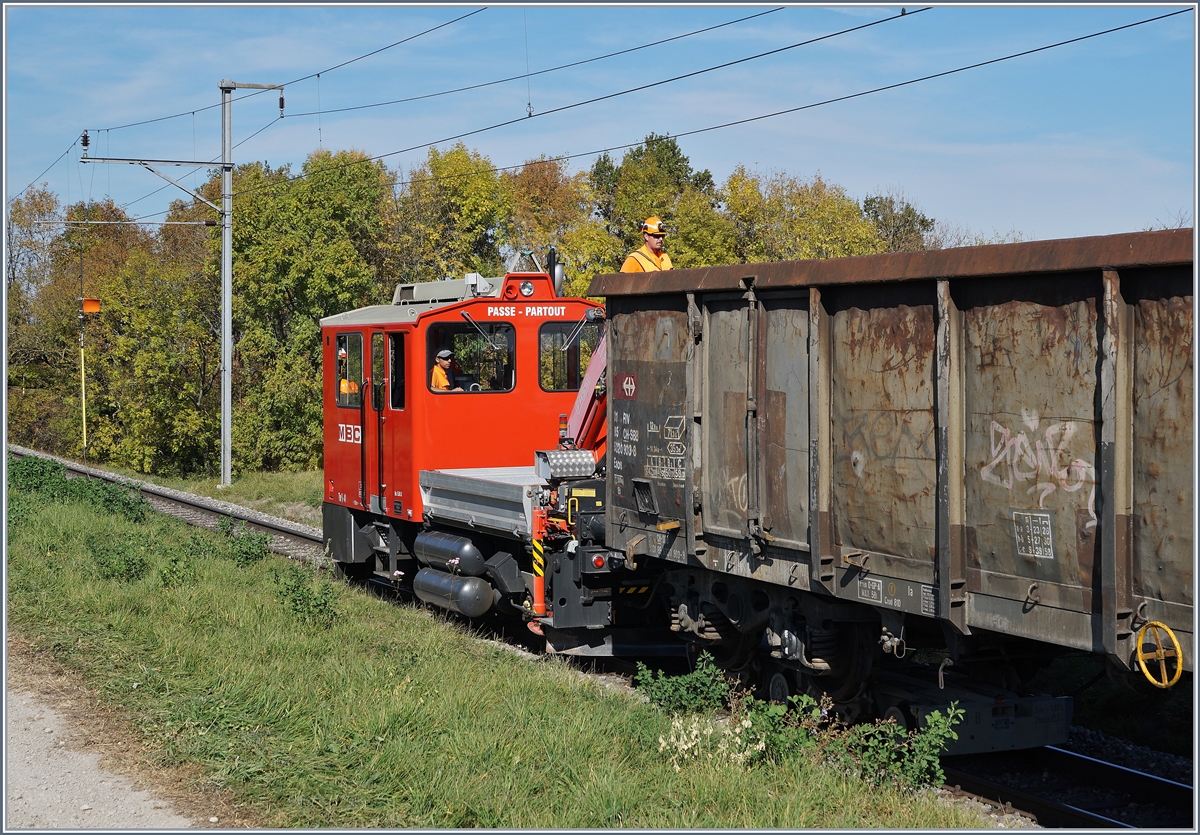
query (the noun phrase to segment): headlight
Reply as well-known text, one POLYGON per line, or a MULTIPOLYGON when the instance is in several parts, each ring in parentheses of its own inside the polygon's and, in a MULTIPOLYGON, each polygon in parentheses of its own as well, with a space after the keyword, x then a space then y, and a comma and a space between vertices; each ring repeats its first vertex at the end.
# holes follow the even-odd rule
POLYGON ((520 285, 520 291, 523 296, 528 297, 532 295, 534 291, 534 287, 531 281, 525 280, 520 285))

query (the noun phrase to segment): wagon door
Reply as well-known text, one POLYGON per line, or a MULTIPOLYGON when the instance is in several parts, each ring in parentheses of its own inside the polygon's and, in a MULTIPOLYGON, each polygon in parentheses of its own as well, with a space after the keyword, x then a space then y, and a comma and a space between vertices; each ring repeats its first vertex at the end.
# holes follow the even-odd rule
POLYGON ((751 286, 742 294, 715 294, 704 297, 703 372, 703 520, 705 538, 738 552, 757 554, 772 552, 795 559, 809 550, 809 320, 807 292, 756 294, 751 286))

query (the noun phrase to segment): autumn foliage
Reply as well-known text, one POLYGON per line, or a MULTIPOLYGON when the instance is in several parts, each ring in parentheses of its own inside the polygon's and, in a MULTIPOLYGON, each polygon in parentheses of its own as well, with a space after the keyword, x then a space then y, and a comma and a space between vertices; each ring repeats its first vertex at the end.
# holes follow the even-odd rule
MULTIPOLYGON (((311 469, 322 464, 319 318, 370 304, 388 303, 396 283, 437 280, 473 272, 496 276, 530 252, 541 261, 553 245, 566 268, 566 293, 583 296, 594 274, 616 271, 627 252, 641 244, 636 224, 650 214, 662 217, 670 232, 666 244, 677 268, 761 261, 838 257, 940 245, 933 221, 895 195, 876 195, 859 202, 817 174, 805 179, 785 172, 755 173, 738 166, 722 185, 707 171, 695 171, 673 137, 651 135, 617 161, 604 154, 587 170, 573 172, 564 160, 539 156, 515 170, 498 171, 487 157, 463 145, 430 150, 422 164, 394 172, 362 151, 313 152, 298 171, 258 162, 234 170, 233 261, 234 265, 233 462, 235 471, 311 469)), ((161 475, 210 474, 219 469, 220 357, 220 228, 202 225, 64 224, 47 221, 128 221, 128 214, 109 200, 63 206, 49 189, 33 187, 9 204, 7 232, 9 440, 59 454, 82 458, 81 334, 87 378, 87 458, 161 475), (101 298, 101 313, 79 317, 80 297, 101 298)), ((199 200, 173 202, 167 221, 214 221, 216 213, 199 200)), ((219 174, 198 189, 211 202, 219 199, 219 174)))

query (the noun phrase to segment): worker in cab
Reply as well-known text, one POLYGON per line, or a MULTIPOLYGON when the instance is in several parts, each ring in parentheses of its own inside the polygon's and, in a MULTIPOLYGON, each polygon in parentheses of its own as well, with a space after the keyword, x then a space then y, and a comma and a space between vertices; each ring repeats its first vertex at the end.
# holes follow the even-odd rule
POLYGON ((454 353, 449 349, 443 349, 437 353, 431 373, 430 387, 435 392, 463 392, 462 387, 452 387, 451 368, 454 353))
POLYGON ((661 219, 657 217, 649 217, 639 225, 643 235, 644 245, 627 256, 621 268, 620 272, 649 272, 671 270, 673 266, 670 257, 662 250, 666 233, 661 219))
POLYGON ((359 383, 349 377, 348 359, 348 355, 345 348, 340 348, 337 355, 340 382, 339 383, 339 390, 340 400, 348 400, 351 395, 359 394, 359 383))

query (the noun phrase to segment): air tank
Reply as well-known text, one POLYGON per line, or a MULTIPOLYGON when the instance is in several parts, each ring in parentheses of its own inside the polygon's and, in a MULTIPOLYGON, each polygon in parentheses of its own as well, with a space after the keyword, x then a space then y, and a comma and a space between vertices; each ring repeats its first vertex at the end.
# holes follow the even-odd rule
POLYGON ((417 536, 414 545, 414 552, 419 561, 445 573, 473 577, 482 576, 486 570, 485 559, 472 541, 468 538, 439 531, 424 531, 417 536))
POLYGON ((418 598, 427 603, 473 618, 482 616, 490 610, 495 596, 492 586, 481 577, 452 575, 445 572, 429 568, 423 568, 417 573, 413 583, 414 592, 418 598))

